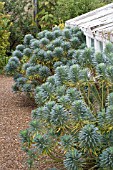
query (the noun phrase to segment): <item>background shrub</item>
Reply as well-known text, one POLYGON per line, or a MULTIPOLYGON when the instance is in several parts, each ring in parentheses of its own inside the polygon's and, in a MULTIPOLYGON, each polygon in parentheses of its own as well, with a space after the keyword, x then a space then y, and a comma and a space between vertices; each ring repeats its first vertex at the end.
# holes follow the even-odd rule
POLYGON ((0 2, 0 68, 1 72, 3 68, 6 64, 8 59, 7 60, 7 55, 6 55, 8 47, 9 47, 9 38, 10 34, 9 30, 10 26, 10 16, 5 14, 4 11, 4 3, 0 2))
POLYGON ((59 0, 51 0, 53 1, 49 0, 39 0, 38 3, 38 12, 37 16, 36 16, 39 27, 40 27, 40 31, 44 30, 46 29, 51 30, 53 26, 54 27, 57 23, 58 25, 59 21, 56 15, 55 14, 56 9, 58 1, 59 0))
POLYGON ((6 3, 5 4, 4 8, 5 12, 11 15, 10 19, 13 24, 12 25, 10 29, 10 33, 11 32, 9 41, 10 43, 10 49, 9 53, 10 52, 15 48, 15 46, 21 42, 22 42, 24 35, 28 33, 34 33, 34 31, 36 31, 36 27, 34 30, 34 26, 32 26, 32 11, 31 13, 32 5, 32 1, 30 0, 20 0, 22 1, 18 0, 14 0, 16 1, 10 0, 11 1, 7 0, 1 0, 6 3))
POLYGON ((60 20, 63 22, 65 22, 67 20, 83 14, 95 9, 100 7, 106 4, 106 3, 110 3, 110 2, 99 0, 93 0, 95 1, 87 0, 67 0, 69 1, 62 0, 58 0, 58 4, 56 8, 56 15, 59 19, 60 20))

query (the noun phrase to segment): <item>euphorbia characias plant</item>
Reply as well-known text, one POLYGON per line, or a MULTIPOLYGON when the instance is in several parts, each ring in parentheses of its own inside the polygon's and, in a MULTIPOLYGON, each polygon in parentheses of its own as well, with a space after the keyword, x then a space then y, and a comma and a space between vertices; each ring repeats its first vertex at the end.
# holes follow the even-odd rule
POLYGON ((35 92, 35 100, 38 106, 35 110, 32 111, 32 120, 28 129, 20 132, 23 147, 27 154, 29 155, 29 151, 33 153, 34 157, 29 156, 29 158, 33 163, 39 159, 40 155, 48 155, 53 161, 59 165, 59 169, 62 167, 68 170, 77 170, 106 169, 113 170, 113 144, 112 140, 113 134, 113 115, 112 117, 113 109, 113 90, 112 67, 112 52, 113 46, 110 42, 106 47, 104 53, 95 53, 93 49, 86 48, 81 50, 80 49, 73 54, 72 61, 74 61, 69 64, 63 65, 56 68, 54 75, 48 77, 45 83, 44 82, 41 86, 37 86, 35 92), (26 132, 27 136, 23 134, 26 132))
POLYGON ((60 30, 58 27, 54 27, 52 31, 45 30, 39 33, 38 32, 37 38, 34 38, 34 36, 30 34, 29 34, 25 36, 23 44, 17 45, 16 49, 13 53, 13 54, 5 68, 5 69, 8 74, 12 74, 14 75, 15 85, 13 86, 13 90, 16 91, 26 92, 33 95, 35 89, 37 85, 40 85, 46 81, 47 77, 53 75, 56 68, 61 65, 69 64, 70 65, 73 61, 72 62, 72 57, 75 52, 78 48, 84 48, 85 46, 85 42, 83 34, 78 28, 65 28, 64 30, 60 30), (74 35, 76 38, 75 40, 73 37, 74 35), (73 45, 76 44, 76 46, 73 45))

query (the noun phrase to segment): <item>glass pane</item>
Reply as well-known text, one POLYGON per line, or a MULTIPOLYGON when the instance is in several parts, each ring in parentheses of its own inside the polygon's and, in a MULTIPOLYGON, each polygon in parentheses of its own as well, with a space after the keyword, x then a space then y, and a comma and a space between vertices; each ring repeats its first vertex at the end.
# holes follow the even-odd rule
POLYGON ((99 42, 100 46, 100 50, 103 51, 103 42, 99 42))
POLYGON ((95 39, 91 38, 91 47, 94 47, 94 40, 95 39))

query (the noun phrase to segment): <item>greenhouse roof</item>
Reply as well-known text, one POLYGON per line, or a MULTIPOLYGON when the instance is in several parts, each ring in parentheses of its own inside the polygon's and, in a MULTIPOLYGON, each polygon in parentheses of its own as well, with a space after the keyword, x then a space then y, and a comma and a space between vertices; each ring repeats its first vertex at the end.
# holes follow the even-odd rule
POLYGON ((93 37, 97 36, 102 37, 103 35, 105 39, 108 39, 113 42, 113 3, 111 3, 105 6, 92 11, 77 17, 69 20, 67 21, 66 21, 65 25, 68 26, 78 26, 84 33, 89 35, 89 36, 93 38, 93 37))

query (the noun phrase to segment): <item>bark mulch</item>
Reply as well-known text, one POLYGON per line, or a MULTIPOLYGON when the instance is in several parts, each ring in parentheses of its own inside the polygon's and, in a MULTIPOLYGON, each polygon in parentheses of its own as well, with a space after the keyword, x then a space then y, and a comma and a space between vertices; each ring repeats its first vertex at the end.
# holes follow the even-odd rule
MULTIPOLYGON (((0 75, 0 170, 28 170, 28 168, 26 162, 26 157, 25 153, 21 150, 19 135, 20 130, 23 130, 27 128, 31 118, 31 109, 32 111, 35 107, 33 101, 32 101, 26 96, 22 94, 16 94, 12 92, 13 79, 10 77, 8 77, 0 75)), ((51 167, 51 166, 44 163, 46 158, 42 158, 42 162, 36 169, 39 170, 44 170, 48 168, 46 167, 51 167)))

